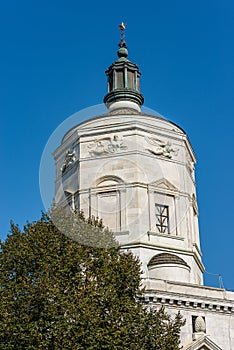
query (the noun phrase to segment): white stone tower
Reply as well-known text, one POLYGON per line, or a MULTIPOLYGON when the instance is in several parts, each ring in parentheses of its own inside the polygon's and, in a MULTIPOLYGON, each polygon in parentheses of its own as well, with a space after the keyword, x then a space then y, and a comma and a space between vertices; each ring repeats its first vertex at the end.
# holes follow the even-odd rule
POLYGON ((118 53, 119 58, 106 71, 108 78, 108 93, 103 100, 108 108, 107 114, 91 119, 75 127, 65 135, 60 146, 54 154, 56 165, 56 202, 63 200, 64 204, 84 210, 86 215, 93 215, 103 219, 105 225, 110 227, 115 233, 116 237, 124 249, 130 249, 139 256, 143 266, 145 277, 165 278, 169 280, 202 284, 202 276, 203 268, 201 257, 198 227, 196 193, 194 170, 195 157, 187 136, 183 130, 174 124, 158 116, 143 114, 140 109, 144 99, 139 90, 139 81, 140 73, 137 65, 127 59, 128 53, 125 42, 122 36, 118 53))
POLYGON ((108 94, 103 98, 108 110, 106 114, 90 119, 78 125, 66 133, 61 144, 54 153, 56 169, 55 190, 55 202, 62 204, 65 208, 83 210, 86 216, 93 215, 103 219, 105 225, 112 229, 122 248, 131 251, 141 259, 143 273, 143 280, 146 287, 146 301, 158 305, 165 304, 170 312, 181 311, 187 322, 182 334, 183 349, 221 349, 225 350, 234 349, 233 341, 234 333, 229 330, 234 319, 220 318, 215 313, 227 312, 227 316, 234 312, 234 293, 226 292, 224 297, 223 290, 203 286, 203 274, 204 268, 201 259, 194 165, 196 161, 194 153, 186 133, 177 125, 159 116, 142 113, 141 109, 144 99, 139 90, 140 71, 137 65, 128 60, 128 52, 124 37, 125 24, 120 24, 121 38, 118 53, 118 58, 106 71, 108 79, 108 94), (216 334, 214 327, 216 321, 222 328, 225 323, 229 332, 229 336, 216 334), (217 345, 207 337, 207 327, 211 335, 219 345, 217 345))

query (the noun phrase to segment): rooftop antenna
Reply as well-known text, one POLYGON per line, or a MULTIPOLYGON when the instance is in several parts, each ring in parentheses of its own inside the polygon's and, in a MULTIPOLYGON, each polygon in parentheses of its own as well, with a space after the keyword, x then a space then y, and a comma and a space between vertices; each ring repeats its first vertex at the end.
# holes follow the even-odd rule
POLYGON ((221 274, 217 274, 209 272, 205 270, 204 272, 210 275, 217 276, 218 278, 219 286, 221 289, 225 289, 222 278, 221 274))

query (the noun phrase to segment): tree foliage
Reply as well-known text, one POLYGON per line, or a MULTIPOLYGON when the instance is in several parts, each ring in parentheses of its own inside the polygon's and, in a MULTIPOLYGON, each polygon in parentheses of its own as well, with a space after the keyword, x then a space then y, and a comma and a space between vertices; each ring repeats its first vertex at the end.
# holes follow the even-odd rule
POLYGON ((75 215, 82 228, 79 232, 79 241, 70 238, 71 230, 67 236, 60 232, 49 217, 45 215, 38 221, 26 224, 22 233, 17 225, 12 224, 11 231, 5 242, 1 242, 0 263, 0 349, 8 350, 39 349, 47 350, 92 349, 121 349, 148 350, 146 349, 175 350, 179 349, 179 336, 180 328, 183 323, 179 314, 173 319, 162 310, 148 310, 140 300, 140 263, 130 252, 122 254, 109 229, 103 228, 102 224, 93 218, 86 220, 81 213, 75 215), (88 233, 92 246, 79 243, 83 235, 84 241, 88 233), (98 231, 98 241, 102 240, 102 248, 94 246, 98 231))

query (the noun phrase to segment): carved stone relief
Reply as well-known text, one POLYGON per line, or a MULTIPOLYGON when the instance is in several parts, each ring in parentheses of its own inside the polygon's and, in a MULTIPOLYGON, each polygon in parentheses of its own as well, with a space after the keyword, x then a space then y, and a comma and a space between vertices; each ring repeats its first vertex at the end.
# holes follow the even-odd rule
POLYGON ((146 148, 149 152, 155 155, 162 156, 170 159, 171 157, 172 159, 172 154, 173 152, 176 157, 178 154, 179 149, 174 149, 169 141, 166 142, 157 138, 145 137, 145 139, 150 146, 150 148, 146 148))
POLYGON ((92 144, 88 146, 90 156, 92 157, 96 157, 106 155, 117 153, 121 151, 122 150, 127 149, 127 147, 124 143, 122 139, 118 135, 114 135, 113 138, 109 137, 105 137, 100 139, 96 139, 92 144))
POLYGON ((60 170, 61 170, 62 173, 66 171, 77 159, 76 150, 77 152, 77 145, 74 145, 66 152, 64 161, 62 166, 60 170))

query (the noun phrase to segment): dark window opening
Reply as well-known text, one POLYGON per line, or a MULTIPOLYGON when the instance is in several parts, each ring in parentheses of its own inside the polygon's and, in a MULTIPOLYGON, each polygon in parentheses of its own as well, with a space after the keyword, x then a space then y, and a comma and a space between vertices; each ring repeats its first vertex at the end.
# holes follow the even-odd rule
POLYGON ((156 225, 157 228, 160 233, 169 233, 169 207, 165 205, 157 204, 155 204, 156 225))

